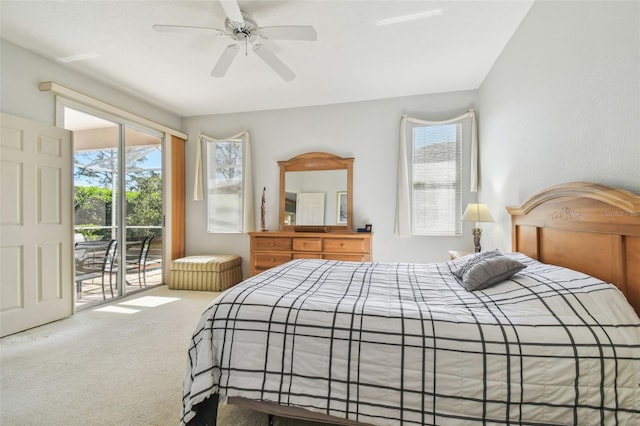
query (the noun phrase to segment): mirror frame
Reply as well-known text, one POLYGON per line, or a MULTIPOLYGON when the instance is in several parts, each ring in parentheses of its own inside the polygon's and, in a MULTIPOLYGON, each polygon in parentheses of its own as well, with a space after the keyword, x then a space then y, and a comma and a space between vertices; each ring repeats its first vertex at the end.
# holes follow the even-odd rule
POLYGON ((287 171, 312 171, 335 170, 347 170, 347 221, 346 225, 337 225, 321 226, 330 231, 352 231, 353 195, 353 166, 354 158, 347 158, 341 157, 325 152, 308 152, 284 161, 277 161, 280 168, 279 220, 279 226, 281 230, 287 230, 294 231, 294 225, 285 225, 285 176, 287 171))

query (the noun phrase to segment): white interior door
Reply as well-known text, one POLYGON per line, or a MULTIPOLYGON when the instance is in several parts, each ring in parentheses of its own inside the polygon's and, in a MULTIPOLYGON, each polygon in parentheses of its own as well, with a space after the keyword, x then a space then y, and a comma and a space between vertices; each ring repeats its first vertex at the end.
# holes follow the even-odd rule
POLYGON ((72 153, 71 134, 66 130, 8 115, 1 114, 0 155, 0 335, 4 336, 49 322, 69 316, 73 313, 73 288, 72 197, 72 153))
POLYGON ((323 193, 298 193, 296 205, 296 225, 324 225, 324 210, 325 194, 323 193))

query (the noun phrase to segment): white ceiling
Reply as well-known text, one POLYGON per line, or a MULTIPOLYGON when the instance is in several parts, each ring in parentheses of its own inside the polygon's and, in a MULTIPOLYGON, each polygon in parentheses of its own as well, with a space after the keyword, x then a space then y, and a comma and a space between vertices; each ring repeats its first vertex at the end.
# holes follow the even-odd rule
POLYGON ((225 37, 189 34, 161 33, 152 30, 153 23, 224 28, 224 11, 218 0, 185 1, 159 0, 116 1, 109 0, 87 1, 69 0, 45 1, 1 0, 1 37, 53 60, 72 59, 67 66, 183 117, 201 115, 328 104, 422 94, 474 89, 478 87, 530 8, 533 0, 468 1, 342 0, 238 1, 241 9, 249 13, 259 26, 310 25, 316 29, 318 41, 268 41, 264 42, 298 75, 292 82, 285 82, 251 51, 239 54, 223 79, 210 77, 211 70, 230 40, 225 37), (376 20, 441 9, 431 17, 385 26, 376 26, 376 20))

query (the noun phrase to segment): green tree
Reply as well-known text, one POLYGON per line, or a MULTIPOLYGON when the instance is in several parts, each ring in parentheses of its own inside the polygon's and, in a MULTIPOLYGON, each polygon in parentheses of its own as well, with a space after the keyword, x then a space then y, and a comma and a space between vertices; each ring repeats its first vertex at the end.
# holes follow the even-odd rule
POLYGON ((153 172, 138 173, 130 179, 132 184, 127 194, 127 224, 134 226, 161 226, 163 221, 162 200, 162 178, 160 174, 152 171, 153 172))
POLYGON ((109 226, 111 223, 111 207, 112 193, 111 189, 101 188, 89 186, 75 186, 74 203, 75 219, 76 225, 92 225, 109 226))
MULTIPOLYGON (((74 175, 77 182, 90 182, 92 186, 80 185, 75 187, 74 207, 76 224, 85 227, 90 226, 109 227, 113 225, 112 213, 116 201, 115 194, 117 183, 115 179, 118 161, 116 150, 105 149, 92 151, 79 152, 75 153, 75 168, 74 175)), ((125 176, 126 182, 127 226, 161 226, 163 222, 162 205, 162 178, 160 172, 144 170, 145 155, 149 148, 129 148, 127 152, 127 172, 125 176)), ((127 238, 151 235, 154 232, 146 229, 135 229, 128 232, 127 238)), ((85 237, 95 236, 99 234, 110 235, 111 230, 97 231, 84 230, 85 237)))
POLYGON ((232 180, 242 175, 242 163, 243 147, 242 143, 231 141, 220 141, 215 143, 215 153, 216 171, 224 176, 228 180, 232 180))

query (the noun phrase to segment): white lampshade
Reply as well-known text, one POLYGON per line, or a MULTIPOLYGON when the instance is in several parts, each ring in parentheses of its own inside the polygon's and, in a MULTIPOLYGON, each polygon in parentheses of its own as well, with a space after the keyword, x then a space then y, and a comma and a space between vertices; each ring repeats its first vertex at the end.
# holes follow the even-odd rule
POLYGON ((469 204, 463 213, 462 220, 468 222, 493 222, 494 220, 486 204, 469 204))

